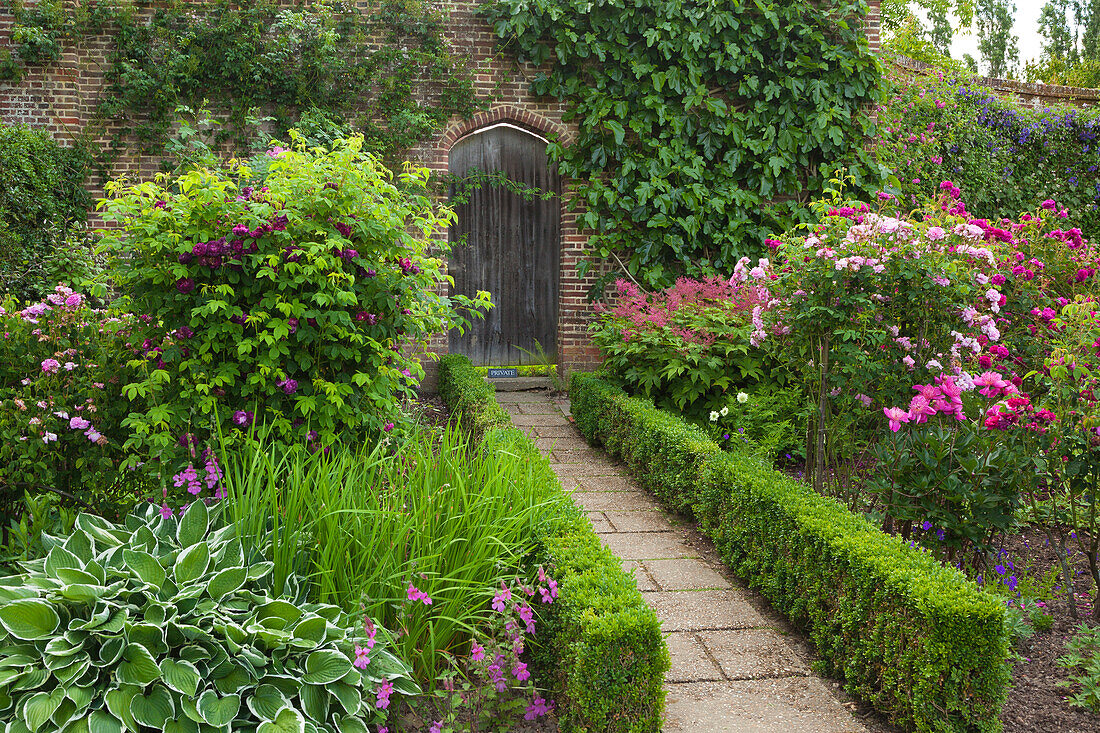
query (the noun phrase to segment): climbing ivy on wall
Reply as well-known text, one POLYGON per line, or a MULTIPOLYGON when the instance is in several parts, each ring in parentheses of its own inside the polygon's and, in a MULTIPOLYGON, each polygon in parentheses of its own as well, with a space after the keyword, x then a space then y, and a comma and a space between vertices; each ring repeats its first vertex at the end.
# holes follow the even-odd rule
POLYGON ((877 97, 881 71, 857 22, 867 6, 856 0, 793 2, 789 0, 492 0, 482 8, 506 48, 544 69, 533 80, 534 93, 569 101, 568 117, 579 125, 579 135, 568 145, 551 143, 551 156, 576 185, 573 203, 585 211, 583 222, 596 233, 589 242, 601 257, 624 255, 626 268, 652 285, 667 284, 677 274, 729 271, 740 256, 760 253, 764 238, 788 227, 804 215, 804 205, 839 166, 859 185, 873 186, 885 174, 863 145, 874 129, 868 114, 877 97))
POLYGON ((368 148, 387 155, 404 150, 431 136, 453 115, 469 115, 478 105, 466 63, 452 56, 443 37, 444 16, 423 0, 379 0, 369 8, 357 10, 356 3, 331 0, 259 0, 230 2, 226 0, 39 0, 37 4, 7 3, 15 17, 15 53, 0 61, 0 80, 18 81, 28 69, 58 59, 63 49, 80 47, 90 37, 103 33, 109 40, 106 88, 97 108, 97 120, 116 131, 112 144, 119 150, 135 143, 143 152, 160 153, 175 121, 177 106, 203 106, 228 120, 225 130, 244 144, 256 112, 274 116, 275 126, 284 130, 307 111, 350 126, 365 135, 368 148))

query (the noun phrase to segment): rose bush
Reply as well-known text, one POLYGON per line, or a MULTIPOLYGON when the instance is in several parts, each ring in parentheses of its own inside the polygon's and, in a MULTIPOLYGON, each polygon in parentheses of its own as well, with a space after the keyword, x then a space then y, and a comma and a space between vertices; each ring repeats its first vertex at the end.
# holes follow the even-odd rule
POLYGON ((452 212, 434 204, 427 190, 427 171, 409 166, 396 176, 363 150, 361 137, 334 142, 332 150, 275 147, 250 165, 233 160, 223 168, 204 168, 134 186, 110 184, 104 218, 119 225, 103 240, 112 257, 112 275, 129 309, 143 315, 139 361, 148 366, 147 376, 124 387, 125 397, 143 404, 125 423, 131 434, 126 447, 172 458, 172 472, 185 484, 206 470, 202 452, 214 434, 229 436, 263 422, 274 439, 324 448, 341 436, 380 434, 393 428, 399 399, 411 395, 423 373, 417 354, 430 336, 465 324, 464 316, 489 302, 440 295, 449 279, 444 273, 445 243, 432 237, 452 220, 452 212))
POLYGON ((140 475, 119 471, 128 454, 124 448, 128 434, 123 425, 130 409, 129 401, 122 397, 123 386, 138 379, 138 373, 127 366, 130 335, 138 321, 126 314, 92 308, 84 295, 60 285, 42 301, 20 309, 11 299, 0 308, 0 485, 6 507, 27 492, 51 491, 110 516, 132 501, 140 475))

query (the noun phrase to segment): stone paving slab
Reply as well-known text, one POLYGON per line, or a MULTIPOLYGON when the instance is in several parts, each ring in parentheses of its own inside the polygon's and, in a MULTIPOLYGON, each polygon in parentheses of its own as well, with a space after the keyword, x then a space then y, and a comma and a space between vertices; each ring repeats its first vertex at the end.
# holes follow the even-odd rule
POLYGON ((640 492, 586 492, 578 489, 572 495, 574 502, 581 508, 592 511, 600 511, 612 509, 627 509, 637 511, 658 511, 658 507, 651 498, 640 492))
POLYGON ((639 591, 655 591, 659 590, 656 584, 646 572, 644 566, 640 563, 629 561, 622 561, 623 570, 633 575, 637 584, 639 591))
POLYGON ((599 535, 600 539, 615 555, 625 560, 646 560, 656 558, 683 558, 698 557, 698 552, 686 544, 680 537, 679 533, 672 532, 632 533, 615 533, 599 535))
POLYGON ((721 670, 715 662, 708 654, 706 649, 696 635, 688 632, 677 632, 664 635, 670 656, 670 668, 666 675, 666 683, 685 682, 718 681, 725 679, 721 670))
POLYGON ((715 682, 696 682, 668 685, 664 732, 690 733, 867 733, 867 729, 831 695, 820 680, 811 676, 780 679, 715 682))
POLYGON ((536 447, 542 450, 587 450, 593 452, 594 457, 602 460, 606 457, 601 451, 594 449, 581 439, 570 437, 536 437, 534 440, 536 447))
MULTIPOLYGON (((660 532, 673 531, 678 529, 664 512, 643 511, 610 510, 606 514, 607 518, 614 527, 614 531, 626 533, 645 532, 660 532)), ((654 504, 654 508, 659 508, 659 505, 654 504)))
POLYGON ((650 592, 642 594, 647 603, 655 610, 665 632, 728 629, 765 628, 770 624, 760 613, 747 602, 739 589, 727 590, 679 591, 650 592))
POLYGON ((528 426, 534 435, 540 438, 574 438, 587 445, 587 443, 572 425, 567 424, 565 425, 548 425, 528 426))
POLYGON ((556 405, 545 402, 519 402, 513 403, 517 406, 521 414, 545 414, 562 415, 562 410, 556 405))
POLYGON ((500 391, 495 394, 496 401, 503 406, 507 403, 535 403, 546 404, 548 401, 545 391, 500 391))
POLYGON ((732 680, 759 679, 774 677, 806 676, 811 671, 797 656, 779 633, 772 629, 751 629, 732 631, 706 631, 698 633, 698 638, 709 654, 718 664, 725 677, 732 680))
POLYGON ((582 463, 551 463, 550 466, 559 477, 566 476, 591 476, 600 477, 613 476, 619 469, 605 461, 590 461, 582 463))
POLYGON ((557 463, 570 463, 591 462, 601 457, 600 452, 586 446, 582 448, 566 449, 557 448, 550 453, 550 460, 557 463))
POLYGON ((512 414, 512 421, 515 426, 569 426, 568 421, 559 413, 557 414, 512 414))
POLYGON ((596 478, 594 477, 584 477, 579 480, 581 490, 590 491, 638 491, 642 488, 634 481, 621 475, 609 475, 596 478))
POLYGON ((600 511, 588 511, 586 514, 591 522, 595 532, 600 533, 614 531, 604 512, 600 511))
POLYGON ((668 591, 716 589, 729 589, 733 587, 726 576, 702 560, 692 559, 682 559, 678 560, 648 560, 645 564, 647 570, 661 589, 668 591))

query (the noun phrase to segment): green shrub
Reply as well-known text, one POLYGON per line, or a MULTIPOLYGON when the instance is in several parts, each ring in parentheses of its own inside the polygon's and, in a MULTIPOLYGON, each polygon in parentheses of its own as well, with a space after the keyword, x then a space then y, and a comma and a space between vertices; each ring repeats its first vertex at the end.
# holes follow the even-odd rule
POLYGON ((81 147, 63 148, 56 144, 45 131, 0 124, 0 295, 11 294, 22 300, 32 300, 44 296, 60 279, 70 281, 77 275, 87 274, 70 262, 65 252, 79 241, 79 227, 73 226, 84 222, 91 199, 83 187, 88 161, 86 151, 81 147))
POLYGON ((131 407, 122 393, 124 385, 137 379, 140 372, 129 367, 131 329, 139 321, 128 314, 95 310, 84 295, 59 285, 43 300, 18 311, 10 299, 0 309, 0 404, 0 502, 0 521, 7 524, 8 503, 21 500, 25 492, 56 491, 70 501, 112 518, 129 509, 146 474, 120 470, 128 455, 124 447, 130 432, 123 426, 131 407))
POLYGON ((150 317, 142 353, 151 366, 147 378, 127 387, 127 396, 144 398, 148 406, 129 421, 132 444, 156 456, 175 451, 184 433, 197 437, 200 445, 219 427, 227 434, 262 417, 279 441, 328 446, 341 434, 378 434, 392 428, 400 398, 411 395, 423 373, 416 351, 434 334, 466 323, 454 308, 476 306, 469 298, 439 295, 446 244, 431 237, 450 222, 453 213, 434 204, 426 188, 428 170, 409 167, 396 177, 363 149, 361 136, 335 143, 332 150, 274 147, 253 170, 235 163, 224 169, 199 169, 131 187, 109 183, 105 217, 122 225, 103 240, 114 254, 112 275, 132 310, 150 317))
POLYGON ((679 278, 674 287, 653 293, 642 292, 636 284, 621 279, 616 282, 617 299, 613 308, 604 310, 599 320, 591 327, 593 342, 599 347, 604 360, 602 368, 633 393, 648 396, 658 404, 697 417, 722 406, 729 396, 745 386, 769 381, 782 371, 772 369, 762 350, 749 343, 754 311, 758 315, 770 297, 766 287, 751 282, 742 284, 747 278, 747 257, 738 263, 733 280, 711 278, 701 281, 679 278))
POLYGON ((673 508, 690 508, 727 563, 763 593, 783 613, 808 632, 823 659, 825 672, 844 678, 847 691, 872 703, 903 728, 922 731, 1000 731, 998 717, 1010 677, 1003 605, 968 582, 961 573, 936 561, 932 556, 882 532, 832 499, 824 498, 750 456, 724 452, 700 430, 588 374, 574 374, 571 389, 571 411, 582 434, 622 456, 635 474, 673 508))
POLYGON ((369 664, 356 666, 359 632, 337 607, 271 595, 271 564, 246 557, 232 525, 220 527, 203 502, 195 501, 181 518, 164 517, 151 505, 142 517, 131 515, 123 527, 84 513, 77 518, 75 531, 62 543, 57 541, 44 559, 24 563, 24 573, 0 580, 0 701, 14 730, 61 730, 80 720, 78 729, 128 731, 185 731, 247 729, 262 731, 303 730, 303 726, 366 732, 366 724, 382 718, 374 704, 374 685, 389 679, 401 693, 418 692, 403 664, 387 650, 388 634, 376 625, 369 664))
MULTIPOLYGON (((621 561, 600 543, 585 515, 569 502, 551 504, 549 515, 536 536, 538 561, 551 568, 559 584, 559 599, 547 611, 536 659, 548 671, 559 691, 558 706, 559 725, 565 733, 593 732, 642 733, 660 730, 664 699, 663 680, 669 665, 668 654, 656 615, 644 602, 633 579, 621 569, 621 561)), ((440 363, 440 394, 467 429, 481 431, 483 450, 509 453, 531 466, 531 481, 560 493, 560 484, 545 458, 522 432, 508 425, 506 413, 496 403, 490 388, 465 357, 449 354, 440 363)))

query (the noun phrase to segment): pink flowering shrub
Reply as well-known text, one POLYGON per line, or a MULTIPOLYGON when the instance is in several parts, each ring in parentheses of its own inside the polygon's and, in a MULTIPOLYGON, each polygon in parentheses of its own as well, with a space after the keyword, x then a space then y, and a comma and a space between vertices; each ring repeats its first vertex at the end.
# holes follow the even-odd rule
POLYGON ((0 306, 0 489, 6 502, 22 497, 24 492, 56 491, 69 502, 79 502, 111 516, 132 503, 139 476, 119 471, 128 454, 124 446, 129 432, 122 426, 129 411, 129 401, 122 396, 123 386, 136 378, 136 372, 127 366, 129 336, 136 322, 131 316, 92 308, 84 295, 60 285, 42 301, 21 308, 10 300, 0 306))
MULTIPOLYGON (((768 303, 767 284, 736 277, 730 280, 715 278, 700 281, 680 278, 674 287, 654 293, 643 292, 634 284, 620 279, 616 284, 616 299, 612 308, 600 306, 601 316, 591 332, 605 359, 603 368, 630 391, 650 397, 660 404, 699 416, 724 404, 724 395, 737 392, 738 386, 770 379, 763 352, 748 343, 752 312, 768 303)), ((739 264, 739 276, 748 259, 739 264)))
POLYGON ((336 142, 332 151, 275 148, 264 159, 262 176, 236 161, 221 170, 201 169, 137 186, 110 185, 105 217, 121 225, 104 240, 114 256, 112 275, 132 311, 145 314, 139 358, 148 365, 148 377, 125 387, 126 396, 144 403, 128 421, 131 447, 177 458, 173 470, 204 471, 202 452, 216 432, 230 437, 263 422, 274 439, 325 448, 341 435, 381 434, 397 413, 397 401, 412 395, 423 372, 417 354, 430 336, 466 322, 457 309, 484 305, 461 297, 443 297, 445 244, 432 236, 450 223, 452 213, 434 204, 426 188, 427 170, 409 167, 396 177, 363 150, 361 137, 336 142))

